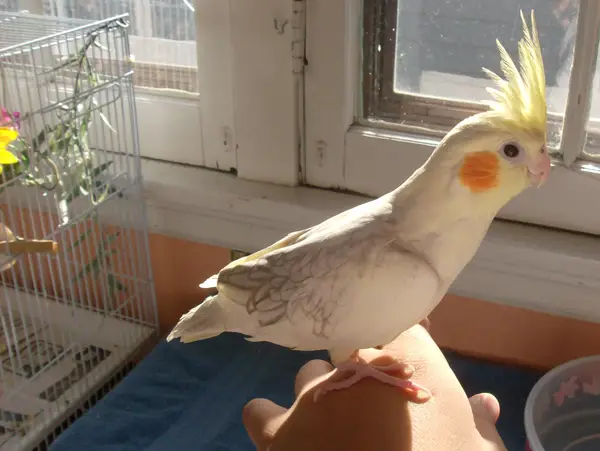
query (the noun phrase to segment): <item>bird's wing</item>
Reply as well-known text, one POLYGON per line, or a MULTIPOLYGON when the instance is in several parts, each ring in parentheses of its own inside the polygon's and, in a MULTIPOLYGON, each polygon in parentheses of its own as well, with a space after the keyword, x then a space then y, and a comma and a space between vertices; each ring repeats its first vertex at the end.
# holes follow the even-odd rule
POLYGON ((354 306, 354 302, 366 296, 365 281, 369 284, 385 283, 387 290, 399 275, 395 273, 399 264, 405 263, 417 285, 431 284, 433 270, 429 266, 425 277, 420 265, 427 266, 425 262, 417 258, 408 250, 397 245, 390 223, 378 204, 372 204, 370 209, 364 207, 351 210, 303 232, 295 237, 289 236, 290 240, 286 245, 251 259, 239 262, 223 269, 218 276, 217 286, 219 293, 236 304, 244 306, 248 314, 256 318, 261 328, 283 323, 298 325, 311 335, 325 337, 354 306))
POLYGON ((200 283, 200 288, 207 289, 216 288, 221 273, 233 267, 244 263, 248 263, 254 261, 267 254, 295 243, 301 240, 302 235, 310 229, 302 230, 293 232, 268 247, 247 256, 235 260, 231 262, 218 273, 213 275, 201 284, 200 283))
POLYGON ((254 253, 231 262, 227 265, 218 273, 211 276, 200 285, 200 288, 206 289, 217 288, 221 275, 226 273, 235 266, 246 264, 251 264, 255 261, 270 254, 298 243, 308 238, 315 239, 324 239, 330 236, 332 232, 337 228, 342 227, 350 221, 355 220, 355 225, 360 224, 365 211, 371 210, 376 213, 381 207, 382 203, 379 198, 342 212, 313 227, 293 232, 269 246, 254 253))

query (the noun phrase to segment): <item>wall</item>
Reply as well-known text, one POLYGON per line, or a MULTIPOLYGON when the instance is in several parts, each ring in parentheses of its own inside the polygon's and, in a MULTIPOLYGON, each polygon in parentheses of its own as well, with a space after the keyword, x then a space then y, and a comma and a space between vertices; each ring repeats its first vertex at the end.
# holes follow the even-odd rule
POLYGON ((156 234, 150 234, 149 242, 158 308, 159 319, 162 333, 166 334, 183 314, 203 300, 207 294, 206 290, 201 290, 199 286, 206 278, 219 271, 230 259, 230 250, 156 234))
MULTIPOLYGON (((467 354, 482 356, 496 360, 540 368, 548 368, 569 360, 583 356, 600 353, 600 325, 477 300, 448 295, 430 316, 432 334, 439 345, 467 354)), ((197 286, 229 261, 229 250, 154 234, 150 238, 151 252, 162 334, 166 334, 180 316, 203 299, 207 294, 197 286)))

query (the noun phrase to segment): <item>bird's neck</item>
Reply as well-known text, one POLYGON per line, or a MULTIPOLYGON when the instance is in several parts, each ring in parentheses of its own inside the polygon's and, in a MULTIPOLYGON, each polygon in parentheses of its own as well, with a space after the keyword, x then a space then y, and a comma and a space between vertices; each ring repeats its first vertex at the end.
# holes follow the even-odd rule
POLYGON ((443 279, 451 283, 473 256, 479 247, 496 213, 495 209, 482 209, 473 203, 473 196, 458 183, 452 171, 444 170, 434 174, 428 171, 417 171, 408 184, 390 193, 392 207, 399 240, 403 242, 409 242, 418 252, 422 253, 435 268, 443 279))
POLYGON ((479 195, 471 192, 460 183, 457 174, 457 168, 447 167, 441 169, 432 167, 419 170, 403 185, 389 194, 393 208, 393 214, 403 221, 423 230, 432 228, 436 229, 448 226, 453 223, 464 220, 490 222, 497 213, 499 202, 488 202, 479 195))

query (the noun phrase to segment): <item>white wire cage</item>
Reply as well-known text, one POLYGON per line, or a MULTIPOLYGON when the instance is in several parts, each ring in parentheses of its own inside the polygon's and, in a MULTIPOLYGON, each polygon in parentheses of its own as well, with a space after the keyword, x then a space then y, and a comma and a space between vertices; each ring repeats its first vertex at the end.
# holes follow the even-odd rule
POLYGON ((96 22, 33 15, 25 13, 0 13, 0 336, 0 451, 45 449, 58 432, 102 390, 119 378, 141 350, 158 338, 158 321, 150 262, 135 109, 132 68, 128 35, 129 19, 127 14, 96 22))

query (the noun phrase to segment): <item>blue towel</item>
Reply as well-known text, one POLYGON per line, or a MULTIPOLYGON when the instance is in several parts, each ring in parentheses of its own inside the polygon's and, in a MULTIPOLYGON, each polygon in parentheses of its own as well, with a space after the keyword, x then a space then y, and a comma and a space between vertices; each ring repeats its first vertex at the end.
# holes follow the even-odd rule
MULTIPOLYGON (((118 385, 94 407, 58 437, 51 447, 50 451, 249 451, 254 449, 241 423, 241 409, 251 398, 266 397, 283 406, 290 406, 293 402, 293 388, 295 374, 305 362, 315 358, 327 359, 327 354, 322 352, 297 352, 267 343, 249 343, 237 334, 224 334, 216 338, 185 345, 178 342, 162 342, 118 385)), ((523 451, 525 439, 523 424, 523 411, 527 394, 541 374, 535 372, 481 361, 446 352, 449 362, 469 395, 481 392, 491 392, 500 399, 502 411, 498 427, 509 451, 523 451)))

